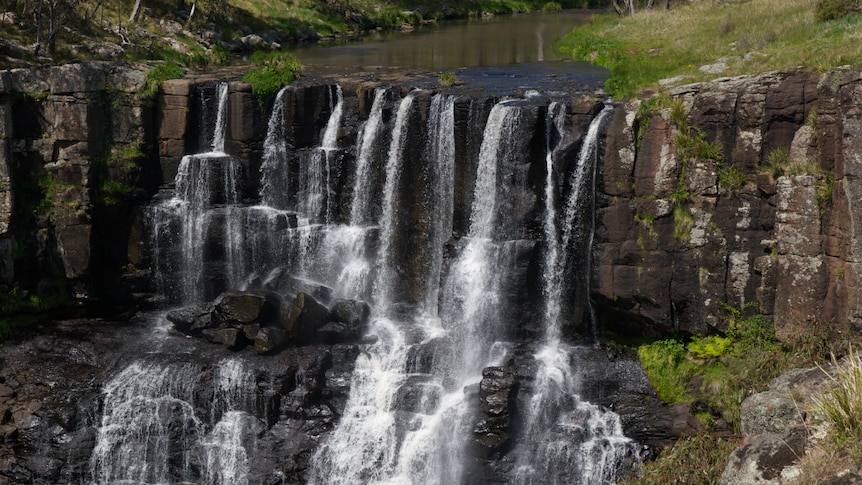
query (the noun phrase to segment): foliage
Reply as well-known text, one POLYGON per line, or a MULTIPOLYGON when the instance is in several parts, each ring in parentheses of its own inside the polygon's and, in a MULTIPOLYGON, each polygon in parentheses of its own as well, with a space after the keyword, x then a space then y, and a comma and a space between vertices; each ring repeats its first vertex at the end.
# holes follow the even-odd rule
POLYGON ((770 151, 767 155, 765 162, 765 168, 775 176, 781 175, 789 164, 789 150, 785 147, 777 147, 770 151))
POLYGON ((692 374, 692 369, 686 360, 687 352, 685 344, 674 339, 656 341, 649 344, 641 345, 638 349, 638 355, 642 365, 659 396, 663 401, 671 403, 682 402, 687 400, 685 385, 692 374))
POLYGON ((685 240, 689 238, 691 229, 694 225, 693 217, 690 211, 679 202, 674 208, 673 216, 675 225, 674 230, 674 238, 681 240, 685 240))
POLYGON ((679 339, 663 340, 639 346, 638 353, 643 367, 661 399, 669 403, 688 402, 699 402, 715 416, 720 416, 729 423, 738 424, 739 406, 748 395, 764 390, 770 381, 788 366, 789 359, 785 357, 785 351, 775 338, 772 324, 759 314, 748 315, 727 305, 722 305, 727 311, 727 335, 696 335, 685 341, 679 339))
POLYGON ((829 379, 829 387, 812 399, 811 412, 819 418, 816 427, 820 432, 814 434, 824 436, 828 449, 848 456, 857 464, 862 464, 862 358, 850 347, 846 356, 840 362, 833 354, 832 363, 835 369, 834 374, 824 370, 829 379))
POLYGON ((438 84, 442 87, 450 87, 461 83, 461 81, 454 72, 442 72, 438 77, 438 84))
POLYGON ((258 51, 251 57, 251 62, 256 68, 244 74, 243 81, 252 84, 255 94, 262 103, 270 102, 282 87, 293 82, 300 72, 302 66, 292 53, 284 52, 264 52, 258 51))
POLYGON ((661 485, 675 483, 683 483, 691 485, 709 485, 717 483, 724 469, 730 454, 739 444, 738 440, 724 438, 705 433, 694 436, 682 438, 671 447, 662 451, 661 455, 656 460, 643 464, 641 471, 642 476, 637 479, 631 478, 622 483, 630 484, 661 485))
POLYGON ((695 126, 693 136, 688 129, 678 132, 675 141, 678 153, 685 159, 690 159, 694 158, 701 159, 709 159, 719 161, 723 160, 723 150, 720 143, 716 142, 709 142, 706 138, 706 134, 695 126))
POLYGON ((862 44, 856 43, 862 16, 852 15, 833 22, 817 22, 814 13, 817 0, 759 0, 733 3, 732 7, 719 5, 714 2, 685 2, 668 12, 662 9, 642 10, 635 15, 621 18, 612 13, 593 17, 589 23, 578 27, 555 44, 563 52, 570 52, 574 58, 589 61, 608 69, 610 74, 604 89, 616 98, 631 98, 644 88, 655 87, 660 79, 683 76, 677 83, 705 81, 720 76, 729 76, 775 70, 792 70, 803 64, 813 70, 827 70, 844 65, 858 65, 862 60, 862 44), (714 74, 700 71, 701 66, 714 63, 721 58, 728 58, 726 71, 714 74), (744 56, 753 50, 765 55, 744 56))
POLYGON ((145 88, 140 91, 137 96, 141 103, 149 105, 155 102, 156 96, 162 83, 167 80, 181 78, 185 75, 186 70, 180 66, 175 61, 169 60, 157 65, 147 73, 146 84, 145 88))
POLYGON ((860 6, 858 0, 819 0, 816 5, 815 16, 818 22, 823 22, 837 20, 847 17, 860 11, 860 6))
POLYGON ((553 1, 547 3, 542 6, 541 11, 544 13, 556 13, 562 11, 562 6, 557 2, 553 1))
POLYGON ((698 359, 714 359, 722 356, 732 343, 732 339, 727 337, 723 337, 716 335, 710 335, 708 336, 694 336, 690 342, 686 346, 688 352, 698 359))
POLYGON ((732 165, 729 169, 725 169, 719 168, 717 171, 719 186, 726 191, 731 194, 736 192, 747 184, 748 180, 747 175, 741 170, 732 165))
POLYGON ((54 313, 61 311, 66 315, 74 315, 78 313, 73 306, 73 301, 69 294, 62 286, 62 282, 45 280, 46 284, 42 284, 42 294, 21 290, 17 283, 11 290, 5 293, 0 293, 0 342, 4 341, 13 332, 24 330, 36 324, 48 321, 54 313))

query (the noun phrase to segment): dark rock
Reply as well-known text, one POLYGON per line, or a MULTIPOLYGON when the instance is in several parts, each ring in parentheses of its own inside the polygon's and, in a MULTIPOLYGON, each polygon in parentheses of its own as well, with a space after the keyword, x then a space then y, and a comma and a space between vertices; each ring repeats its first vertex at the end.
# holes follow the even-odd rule
POLYGON ((337 299, 333 301, 330 310, 330 318, 332 321, 346 323, 356 327, 367 323, 370 313, 370 308, 368 304, 363 301, 343 299, 337 299))
POLYGON ((182 333, 191 334, 192 332, 201 330, 211 325, 211 312, 213 308, 211 304, 206 304, 198 306, 185 308, 168 312, 166 318, 173 323, 175 328, 182 333))
POLYGON ((301 293, 305 293, 310 295, 322 302, 330 302, 333 292, 332 288, 322 284, 306 279, 295 277, 287 273, 286 268, 279 268, 271 273, 269 278, 264 283, 264 288, 277 292, 286 297, 293 297, 301 293))
POLYGON ((232 350, 237 350, 243 347, 248 343, 241 329, 235 328, 207 328, 202 331, 202 335, 210 342, 223 345, 232 350))
POLYGON ((329 320, 329 310, 323 305, 319 303, 310 295, 301 291, 297 295, 293 303, 284 305, 281 315, 281 324, 287 330, 290 340, 296 342, 311 342, 315 340, 317 330, 327 324, 329 320))
POLYGON ((254 338, 253 347, 255 352, 259 354, 265 354, 274 352, 280 349, 287 341, 287 331, 282 328, 272 327, 264 327, 257 332, 254 338))
POLYGON ((260 323, 264 324, 274 322, 278 314, 280 305, 277 295, 268 292, 254 291, 246 292, 225 292, 218 296, 213 303, 213 320, 223 325, 240 325, 250 323, 260 323))

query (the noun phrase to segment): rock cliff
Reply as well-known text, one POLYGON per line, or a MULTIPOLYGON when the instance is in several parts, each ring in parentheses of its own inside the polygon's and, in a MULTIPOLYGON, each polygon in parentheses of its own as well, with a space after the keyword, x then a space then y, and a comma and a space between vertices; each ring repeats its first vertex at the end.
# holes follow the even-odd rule
POLYGON ((655 334, 675 330, 700 334, 724 327, 725 305, 773 317, 779 339, 824 322, 859 324, 858 182, 860 166, 859 118, 860 76, 856 71, 838 71, 823 74, 775 73, 724 79, 672 89, 662 109, 644 109, 639 100, 618 107, 608 133, 599 197, 592 283, 594 300, 603 323, 609 327, 627 324, 655 334), (717 153, 692 154, 679 146, 692 138, 711 143, 717 153))

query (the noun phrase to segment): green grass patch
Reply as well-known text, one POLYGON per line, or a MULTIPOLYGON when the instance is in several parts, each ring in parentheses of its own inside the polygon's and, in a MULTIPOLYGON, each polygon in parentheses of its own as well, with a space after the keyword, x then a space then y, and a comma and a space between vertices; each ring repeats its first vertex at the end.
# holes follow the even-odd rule
POLYGON ((182 67, 174 61, 169 60, 157 65, 147 73, 145 88, 137 93, 138 100, 143 104, 150 105, 154 103, 160 87, 163 82, 172 79, 182 78, 186 74, 186 69, 182 67))
POLYGON ((244 75, 243 81, 252 84, 254 92, 262 104, 269 104, 275 97, 278 91, 284 86, 292 83, 299 74, 301 69, 301 64, 292 54, 285 52, 264 52, 258 51, 252 56, 251 63, 256 67, 244 75))
POLYGON ((819 21, 815 16, 817 0, 759 0, 746 2, 700 2, 686 3, 668 11, 661 9, 643 10, 630 17, 620 18, 613 14, 595 16, 589 23, 578 27, 555 44, 559 50, 571 53, 574 58, 586 60, 607 68, 610 74, 604 89, 615 97, 634 97, 642 88, 655 87, 660 79, 686 75, 682 82, 706 81, 721 76, 735 75, 775 70, 791 70, 803 65, 813 70, 823 71, 847 64, 862 65, 862 15, 851 14, 828 22, 819 21), (723 58, 728 67, 724 72, 712 74, 699 71, 701 66, 714 63, 723 58))
POLYGON ((745 186, 749 182, 746 173, 732 165, 730 168, 726 169, 721 168, 717 169, 719 187, 728 193, 732 195, 745 186))

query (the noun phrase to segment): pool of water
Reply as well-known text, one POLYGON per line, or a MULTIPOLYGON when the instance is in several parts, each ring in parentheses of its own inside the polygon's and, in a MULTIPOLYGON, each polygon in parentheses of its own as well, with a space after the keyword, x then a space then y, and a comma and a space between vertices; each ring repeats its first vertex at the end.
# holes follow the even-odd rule
POLYGON ((304 66, 304 73, 313 74, 366 71, 371 72, 394 69, 439 72, 455 72, 459 78, 483 89, 493 89, 502 83, 506 88, 541 89, 548 85, 565 86, 560 89, 572 90, 572 84, 586 88, 600 86, 607 76, 607 71, 585 62, 572 61, 570 55, 556 51, 553 46, 555 40, 586 21, 595 12, 588 10, 570 10, 554 14, 532 13, 479 18, 422 26, 409 33, 375 33, 361 39, 344 41, 339 44, 322 44, 297 48, 294 52, 304 66))

